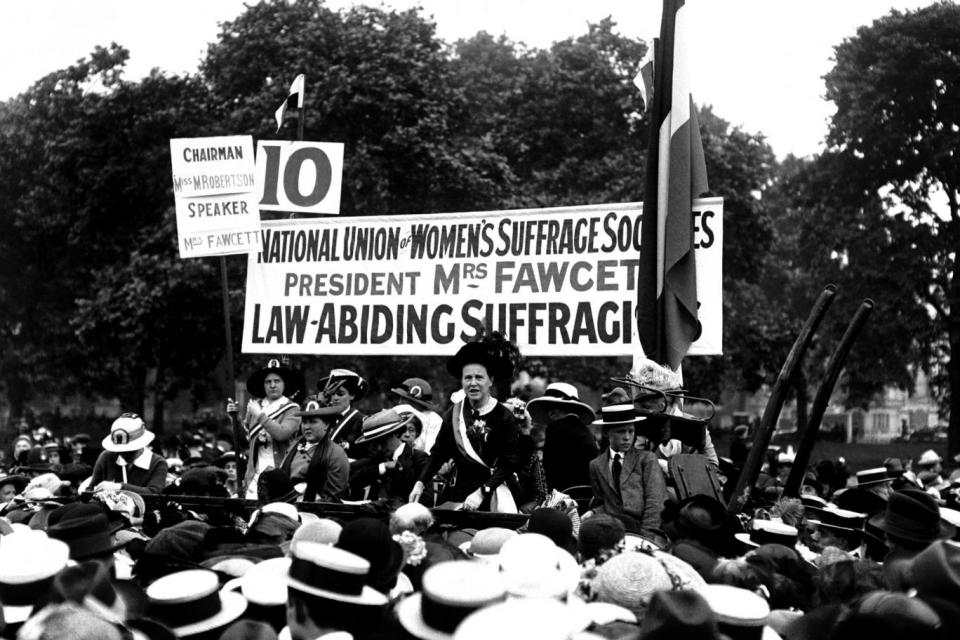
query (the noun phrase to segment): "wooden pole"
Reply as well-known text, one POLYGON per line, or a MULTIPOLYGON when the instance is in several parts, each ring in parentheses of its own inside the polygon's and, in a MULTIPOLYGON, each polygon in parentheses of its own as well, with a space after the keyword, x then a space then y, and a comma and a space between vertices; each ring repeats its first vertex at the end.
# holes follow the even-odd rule
POLYGON ((793 465, 782 494, 788 497, 799 497, 801 485, 815 445, 821 424, 832 393, 849 351, 873 310, 874 302, 870 299, 865 299, 852 318, 828 363, 825 375, 818 389, 812 405, 806 429, 802 433, 793 465))
POLYGON ((836 295, 836 286, 831 284, 826 286, 819 296, 795 341, 780 371, 762 416, 760 424, 747 458, 727 507, 729 513, 734 514, 740 511, 746 504, 758 476, 792 379, 802 362, 803 357, 815 332, 836 295))

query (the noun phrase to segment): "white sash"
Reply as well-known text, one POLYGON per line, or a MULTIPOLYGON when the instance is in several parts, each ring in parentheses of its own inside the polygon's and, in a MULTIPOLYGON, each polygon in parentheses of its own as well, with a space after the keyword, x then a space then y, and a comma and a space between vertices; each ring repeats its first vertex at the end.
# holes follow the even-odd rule
POLYGON ((346 424, 358 411, 357 409, 353 409, 353 410, 344 415, 340 421, 338 426, 330 438, 331 441, 335 441, 336 438, 340 432, 346 424))
POLYGON ((453 414, 453 418, 455 422, 454 427, 459 435, 459 439, 465 454, 475 462, 489 469, 489 467, 480 457, 472 446, 467 435, 466 426, 463 417, 463 403, 459 403, 454 407, 453 414))

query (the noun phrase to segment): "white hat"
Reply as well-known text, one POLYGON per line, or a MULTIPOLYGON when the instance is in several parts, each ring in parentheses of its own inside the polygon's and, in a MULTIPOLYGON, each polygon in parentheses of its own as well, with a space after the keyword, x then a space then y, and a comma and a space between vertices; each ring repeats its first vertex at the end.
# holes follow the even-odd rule
POLYGON ((410 634, 422 640, 450 640, 455 629, 469 614, 481 608, 505 600, 506 593, 497 573, 491 565, 457 561, 446 561, 430 567, 423 575, 423 592, 414 594, 400 602, 395 611, 400 623, 410 634))
POLYGON ((153 433, 147 430, 144 422, 140 416, 134 413, 124 413, 112 423, 109 435, 103 439, 102 446, 105 450, 118 453, 136 451, 145 447, 152 442, 155 437, 153 433))
POLYGON ((925 466, 926 465, 932 465, 942 461, 943 460, 936 452, 931 449, 928 449, 923 452, 918 460, 917 464, 925 466))
POLYGON ((218 591, 219 583, 216 572, 202 569, 195 569, 178 572, 161 577, 147 587, 146 594, 149 600, 149 616, 169 626, 178 637, 185 637, 226 626, 244 613, 247 607, 247 602, 242 595, 231 591, 218 591))
POLYGON ((387 596, 365 584, 370 568, 369 561, 345 550, 325 544, 301 540, 291 545, 291 561, 287 582, 289 587, 301 592, 332 600, 362 605, 381 606, 387 603, 387 596))
POLYGON ((498 562, 501 578, 507 591, 511 596, 529 598, 564 598, 577 586, 581 573, 579 565, 570 553, 559 547, 548 537, 535 533, 525 533, 507 540, 503 545, 498 556, 498 562))
POLYGON ((8 623, 24 622, 32 614, 34 603, 49 590, 50 580, 66 566, 69 558, 69 547, 62 541, 49 538, 44 531, 33 530, 16 531, 5 536, 0 544, 0 600, 3 604, 3 618, 8 623))
POLYGON ((244 598, 251 604, 268 607, 285 605, 287 601, 287 578, 291 562, 290 558, 284 557, 264 560, 253 566, 241 577, 235 578, 226 583, 223 589, 231 591, 239 588, 244 598))
POLYGON ((574 608, 553 599, 526 598, 511 600, 483 608, 469 615, 460 625, 453 636, 454 640, 488 640, 492 638, 499 640, 568 640, 574 634, 582 630, 582 615, 578 614, 574 608))
POLYGON ((698 590, 716 616, 721 633, 731 635, 731 628, 751 628, 762 627, 762 632, 756 636, 769 640, 780 637, 766 624, 770 613, 770 608, 767 602, 759 595, 746 589, 722 584, 707 584, 698 590))
POLYGON ((579 393, 577 388, 571 384, 560 382, 556 382, 548 385, 543 395, 530 401, 526 407, 534 420, 543 424, 549 422, 548 415, 549 409, 560 409, 576 415, 581 422, 586 425, 592 423, 596 417, 594 411, 587 405, 579 400, 579 393))
POLYGON ((734 538, 752 547, 758 547, 764 544, 779 544, 789 547, 795 547, 798 540, 799 533, 797 528, 776 520, 763 520, 755 519, 751 522, 750 531, 746 533, 736 533, 734 538))

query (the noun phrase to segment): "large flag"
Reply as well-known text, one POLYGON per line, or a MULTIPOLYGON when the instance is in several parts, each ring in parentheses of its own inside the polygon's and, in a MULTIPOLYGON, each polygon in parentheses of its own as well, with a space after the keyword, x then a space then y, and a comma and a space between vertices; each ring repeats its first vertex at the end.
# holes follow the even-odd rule
POLYGON ((683 0, 664 0, 660 39, 655 41, 653 94, 651 108, 651 136, 649 142, 638 282, 637 326, 641 345, 645 356, 676 371, 688 349, 700 334, 697 310, 694 231, 691 201, 708 190, 705 164, 699 126, 688 83, 687 56, 691 43, 688 39, 687 12, 683 0))
POLYGON ((277 122, 277 134, 281 130, 286 112, 287 108, 294 108, 302 110, 304 103, 304 87, 305 79, 304 74, 299 74, 295 79, 291 85, 288 96, 276 111, 275 115, 277 122))

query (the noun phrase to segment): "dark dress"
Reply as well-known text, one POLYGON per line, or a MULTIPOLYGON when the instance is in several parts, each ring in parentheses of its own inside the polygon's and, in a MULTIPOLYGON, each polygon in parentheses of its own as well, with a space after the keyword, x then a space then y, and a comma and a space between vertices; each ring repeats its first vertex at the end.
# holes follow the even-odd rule
POLYGON ((459 434, 454 433, 454 412, 462 407, 458 403, 446 412, 427 466, 419 478, 426 486, 446 461, 453 459, 456 469, 455 478, 445 496, 446 500, 460 502, 483 485, 493 490, 505 482, 517 498, 515 475, 519 469, 519 446, 520 428, 511 410, 498 402, 487 414, 475 415, 466 404, 463 413, 467 432, 476 431, 473 435, 468 435, 468 439, 482 462, 478 462, 467 454, 459 434), (483 429, 478 428, 476 420, 483 420, 483 429))
POLYGON ((548 486, 559 491, 563 491, 571 486, 590 485, 589 463, 599 455, 596 439, 589 429, 574 414, 569 414, 551 423, 546 428, 543 449, 543 465, 548 486))

